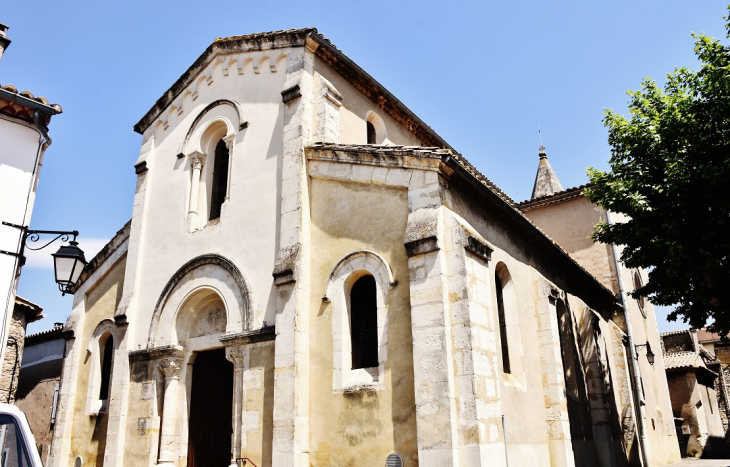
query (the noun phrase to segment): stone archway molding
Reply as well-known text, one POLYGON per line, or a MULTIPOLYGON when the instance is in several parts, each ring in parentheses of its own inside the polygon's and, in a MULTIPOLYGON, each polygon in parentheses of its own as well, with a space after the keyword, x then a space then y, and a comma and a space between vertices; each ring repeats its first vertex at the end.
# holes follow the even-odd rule
POLYGON ((235 111, 238 117, 238 130, 240 131, 248 127, 248 123, 245 119, 241 106, 238 102, 228 99, 218 99, 208 105, 197 115, 189 129, 183 141, 179 158, 184 156, 184 152, 193 133, 199 123, 207 113, 218 106, 225 105, 231 106, 235 111))
POLYGON ((148 337, 148 348, 153 348, 157 343, 156 341, 160 319, 169 299, 176 288, 190 272, 199 267, 211 265, 219 267, 228 273, 233 278, 242 298, 238 305, 241 318, 243 330, 250 330, 251 292, 243 275, 237 266, 230 260, 218 254, 205 254, 192 259, 179 268, 166 284, 158 300, 154 310, 150 325, 150 329, 148 337))

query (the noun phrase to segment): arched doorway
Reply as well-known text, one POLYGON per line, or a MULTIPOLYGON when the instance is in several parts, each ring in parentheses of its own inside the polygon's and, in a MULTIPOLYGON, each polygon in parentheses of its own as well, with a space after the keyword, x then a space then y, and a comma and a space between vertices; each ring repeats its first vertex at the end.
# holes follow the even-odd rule
POLYGON ((226 359, 225 349, 221 348, 197 353, 192 368, 192 378, 188 432, 188 444, 187 467, 227 467, 231 459, 231 444, 232 426, 231 422, 233 391, 233 364, 226 359))
POLYGON ((225 349, 221 347, 219 339, 226 331, 227 316, 226 308, 221 295, 211 288, 204 287, 194 291, 181 306, 176 319, 176 333, 179 344, 190 353, 187 369, 189 374, 187 380, 189 385, 187 463, 188 467, 225 467, 230 465, 233 403, 233 364, 226 359, 225 349))
POLYGON ((148 338, 148 351, 157 362, 159 383, 163 388, 159 436, 158 465, 171 465, 181 461, 190 466, 227 466, 241 453, 241 410, 245 401, 240 397, 242 393, 244 359, 238 357, 242 352, 242 343, 227 338, 224 345, 222 338, 240 333, 248 328, 250 293, 241 273, 230 260, 215 254, 207 254, 189 260, 171 277, 162 292, 153 313, 148 338))

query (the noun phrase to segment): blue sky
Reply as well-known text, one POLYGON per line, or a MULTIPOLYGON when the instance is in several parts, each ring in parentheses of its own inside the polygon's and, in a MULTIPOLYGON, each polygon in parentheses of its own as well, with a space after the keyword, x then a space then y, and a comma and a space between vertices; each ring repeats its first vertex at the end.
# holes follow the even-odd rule
MULTIPOLYGON (((586 183, 585 167, 605 168, 610 154, 602 118, 604 107, 625 113, 628 89, 637 89, 645 76, 661 81, 676 66, 697 67, 691 32, 703 32, 723 39, 726 3, 719 1, 523 1, 437 2, 425 1, 253 2, 127 1, 123 2, 4 0, 0 21, 10 26, 8 37, 13 41, 0 62, 0 84, 10 83, 62 105, 64 113, 54 118, 49 129, 54 142, 46 154, 31 228, 80 230, 80 247, 93 254, 130 218, 135 184, 134 165, 142 139, 131 128, 215 38, 313 25, 347 55, 377 79, 515 200, 529 198, 538 161, 538 123, 553 167, 566 188, 586 183)), ((43 306, 48 317, 29 326, 29 332, 38 332, 66 319, 71 310, 71 297, 61 297, 53 280, 49 248, 30 259, 21 276, 19 294, 43 306)), ((681 323, 667 323, 659 310, 659 329, 663 331, 684 327, 681 323)))

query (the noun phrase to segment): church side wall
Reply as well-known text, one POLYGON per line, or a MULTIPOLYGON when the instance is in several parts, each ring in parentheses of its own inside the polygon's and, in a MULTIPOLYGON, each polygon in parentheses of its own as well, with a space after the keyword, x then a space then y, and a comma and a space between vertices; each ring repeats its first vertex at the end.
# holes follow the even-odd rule
MULTIPOLYGON (((89 347, 95 329, 102 320, 108 319, 113 320, 115 310, 120 300, 123 286, 126 256, 111 267, 106 274, 87 292, 85 297, 86 305, 82 329, 75 329, 76 338, 74 345, 83 353, 76 376, 76 384, 77 390, 73 397, 74 412, 72 426, 71 446, 70 453, 72 457, 60 465, 73 465, 76 458, 81 456, 84 465, 101 465, 106 442, 106 428, 108 420, 108 413, 102 413, 97 416, 90 416, 87 412, 87 395, 89 388, 90 370, 93 362, 86 351, 89 347)), ((93 359, 99 357, 98 352, 90 355, 93 359)))
MULTIPOLYGON (((510 463, 517 459, 527 463, 536 456, 546 456, 545 445, 553 446, 557 439, 564 439, 568 441, 567 456, 573 462, 569 428, 558 435, 545 424, 554 418, 553 407, 548 403, 552 398, 552 389, 539 379, 542 372, 546 378, 545 351, 539 344, 544 340, 543 319, 536 319, 543 306, 540 291, 544 285, 554 289, 557 299, 565 301, 573 320, 577 343, 581 350, 581 367, 584 373, 594 442, 593 454, 581 447, 581 456, 575 460, 583 464, 612 465, 616 460, 616 450, 622 450, 621 439, 617 439, 620 407, 630 402, 630 398, 609 394, 609 399, 619 397, 612 408, 604 399, 608 391, 620 390, 619 385, 613 386, 606 378, 617 378, 616 365, 625 367, 625 361, 615 361, 616 355, 603 355, 613 352, 614 343, 610 338, 607 321, 588 308, 582 298, 571 294, 571 277, 546 262, 521 234, 513 231, 501 218, 482 208, 456 185, 450 187, 450 207, 494 247, 490 263, 491 275, 495 274, 494 267, 501 262, 507 267, 517 292, 515 301, 520 338, 519 342, 509 341, 510 359, 539 354, 541 359, 527 357, 522 360, 524 376, 519 373, 503 374, 502 394, 502 406, 505 417, 510 463), (613 364, 615 370, 610 373, 609 364, 613 364), (510 425, 510 420, 519 421, 510 425)), ((558 346, 557 366, 548 371, 547 377, 561 381, 564 376, 558 346)), ((623 381, 628 382, 627 372, 622 373, 623 381)), ((550 451, 551 461, 556 463, 556 456, 550 451)), ((492 301, 496 303, 495 291, 491 291, 492 301)))
MULTIPOLYGON (((645 424, 649 443, 650 458, 653 465, 663 465, 678 461, 680 457, 676 431, 674 423, 666 374, 664 370, 663 354, 654 305, 646 299, 643 314, 640 309, 638 300, 627 296, 628 317, 631 321, 634 345, 639 345, 649 343, 655 356, 655 365, 650 365, 646 357, 646 347, 638 350, 638 362, 643 383, 646 402, 645 410, 646 414, 645 424)), ((634 273, 638 271, 645 285, 648 281, 647 271, 643 270, 639 271, 627 268, 621 264, 622 280, 627 293, 634 290, 634 273)), ((626 222, 628 218, 620 214, 612 213, 612 222, 626 222)), ((621 255, 622 248, 618 247, 618 254, 621 255)))
MULTIPOLYGON (((628 315, 632 325, 633 339, 635 345, 641 345, 649 342, 656 357, 655 365, 650 365, 646 357, 646 348, 640 349, 638 361, 644 387, 643 396, 646 401, 645 411, 646 417, 645 422, 652 462, 657 465, 667 464, 679 459, 679 455, 668 390, 661 351, 660 340, 653 305, 646 300, 643 314, 636 299, 627 297, 628 315)), ((575 199, 563 201, 527 211, 525 215, 549 236, 559 244, 580 264, 614 293, 618 293, 618 283, 613 255, 610 245, 595 243, 588 237, 598 222, 606 221, 605 210, 589 202, 583 196, 575 199)), ((622 280, 627 293, 634 289, 634 271, 621 266, 622 280)), ((623 222, 628 219, 618 214, 612 214, 612 222, 623 222)), ((641 270, 643 284, 647 281, 646 272, 641 270)))
POLYGON ((340 110, 340 129, 339 144, 367 144, 367 138, 366 122, 369 110, 375 112, 384 122, 387 134, 387 141, 383 144, 421 146, 422 142, 415 137, 412 132, 405 128, 384 111, 374 102, 365 96, 339 74, 334 71, 317 56, 314 63, 314 70, 332 83, 337 90, 342 96, 342 106, 340 110))
MULTIPOLYGON (((538 299, 536 277, 529 266, 516 260, 507 250, 494 248, 489 265, 490 280, 494 280, 496 265, 502 261, 508 269, 515 292, 513 296, 514 304, 511 311, 518 316, 510 324, 516 329, 519 340, 514 339, 508 340, 510 361, 515 368, 519 361, 519 368, 511 374, 501 372, 499 380, 505 423, 509 463, 515 465, 549 465, 548 441, 540 361, 533 357, 541 354, 540 339, 538 335, 539 326, 535 318, 538 299)), ((496 290, 493 286, 488 292, 491 306, 489 310, 493 315, 492 319, 498 323, 496 290)), ((493 236, 485 236, 486 241, 492 241, 493 236)))
POLYGON ((408 199, 406 189, 311 178, 311 280, 312 288, 310 332, 311 351, 310 432, 310 462, 312 466, 347 465, 384 465, 386 456, 397 451, 404 459, 404 465, 416 465, 418 458, 414 397, 412 344, 410 316, 408 260, 403 243, 408 213, 408 199), (357 389, 336 392, 333 388, 333 308, 337 303, 323 301, 322 297, 326 295, 328 279, 340 260, 348 254, 365 249, 382 256, 390 267, 397 285, 387 292, 387 355, 385 363, 384 387, 373 390, 357 389))

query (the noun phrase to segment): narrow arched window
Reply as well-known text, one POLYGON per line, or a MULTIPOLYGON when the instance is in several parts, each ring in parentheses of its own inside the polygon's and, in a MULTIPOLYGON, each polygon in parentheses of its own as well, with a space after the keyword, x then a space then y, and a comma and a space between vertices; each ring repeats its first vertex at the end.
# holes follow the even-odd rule
POLYGON ((350 320, 351 331, 352 365, 353 369, 378 367, 377 315, 376 284, 374 277, 370 275, 364 275, 353 284, 350 294, 351 313, 350 320))
POLYGON ((503 286, 502 282, 499 276, 499 271, 495 275, 495 282, 497 302, 499 327, 500 329, 500 337, 502 353, 503 371, 506 373, 511 373, 509 354, 507 330, 505 314, 503 286))
POLYGON ((106 400, 108 397, 111 374, 112 367, 113 347, 113 339, 111 335, 109 335, 103 345, 103 351, 101 348, 101 375, 99 397, 100 400, 106 400))
POLYGON ((375 126, 369 121, 367 121, 367 144, 376 144, 376 133, 375 126))
POLYGON ((209 221, 220 218, 222 205, 225 200, 227 193, 229 158, 229 152, 225 141, 221 139, 216 146, 215 150, 213 166, 211 194, 211 199, 209 213, 209 221))
MULTIPOLYGON (((643 287, 643 282, 639 271, 634 271, 633 274, 634 289, 637 290, 643 287)), ((646 315, 645 306, 646 304, 644 296, 640 296, 636 298, 640 310, 645 319, 646 315)))

